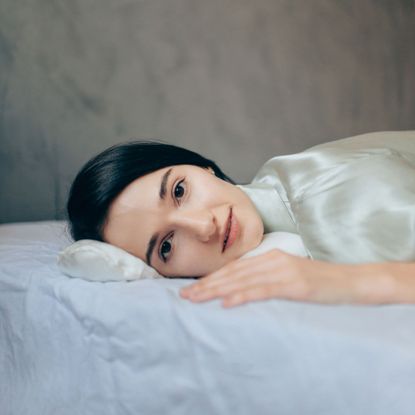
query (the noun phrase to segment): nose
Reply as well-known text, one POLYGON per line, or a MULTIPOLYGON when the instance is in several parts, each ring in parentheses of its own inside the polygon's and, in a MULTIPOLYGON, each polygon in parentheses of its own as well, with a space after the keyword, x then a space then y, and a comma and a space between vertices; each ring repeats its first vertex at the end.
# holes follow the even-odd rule
POLYGON ((199 209, 195 210, 177 210, 171 213, 171 222, 173 226, 180 227, 194 234, 197 238, 203 242, 207 242, 216 233, 217 223, 215 216, 209 209, 199 209))

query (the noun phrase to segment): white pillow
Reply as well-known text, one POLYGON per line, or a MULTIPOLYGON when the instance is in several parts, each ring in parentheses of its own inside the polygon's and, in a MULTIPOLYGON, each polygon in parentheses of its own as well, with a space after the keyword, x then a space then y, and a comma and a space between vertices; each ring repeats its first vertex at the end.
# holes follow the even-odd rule
POLYGON ((76 277, 91 281, 128 281, 148 278, 146 279, 163 278, 154 268, 147 265, 145 262, 122 249, 104 242, 86 239, 75 242, 59 253, 58 260, 58 265, 61 271, 67 275, 72 277, 76 277))
POLYGON ((301 238, 298 234, 287 232, 273 232, 265 234, 261 242, 257 247, 243 255, 241 258, 245 258, 255 256, 266 252, 272 249, 276 248, 293 255, 304 257, 309 257, 309 256, 301 238))
MULTIPOLYGON (((69 246, 59 253, 58 260, 58 265, 61 271, 69 276, 80 278, 91 281, 128 281, 142 279, 147 279, 164 278, 155 269, 147 265, 145 262, 123 250, 107 243, 85 239, 76 242, 69 246)), ((300 236, 294 233, 282 232, 273 232, 264 235, 263 239, 259 246, 244 255, 243 258, 257 255, 268 251, 274 248, 277 248, 292 254, 306 257, 307 253, 300 236)))

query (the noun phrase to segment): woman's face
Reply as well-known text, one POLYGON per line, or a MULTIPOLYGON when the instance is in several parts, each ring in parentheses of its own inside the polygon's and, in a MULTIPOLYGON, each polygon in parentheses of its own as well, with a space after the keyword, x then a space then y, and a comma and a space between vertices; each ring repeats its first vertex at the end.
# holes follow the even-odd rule
POLYGON ((103 234, 105 241, 123 249, 145 261, 162 275, 172 277, 199 277, 214 271, 259 245, 262 239, 264 230, 262 219, 249 197, 238 187, 215 176, 212 170, 192 165, 175 165, 158 170, 137 179, 128 185, 113 202, 110 208, 103 234), (228 235, 227 242, 224 250, 224 241, 228 235))

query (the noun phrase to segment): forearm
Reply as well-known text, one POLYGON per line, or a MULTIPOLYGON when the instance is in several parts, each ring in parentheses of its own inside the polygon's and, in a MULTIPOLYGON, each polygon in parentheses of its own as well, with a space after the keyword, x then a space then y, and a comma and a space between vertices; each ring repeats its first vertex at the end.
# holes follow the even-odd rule
POLYGON ((345 278, 351 278, 353 284, 360 302, 364 304, 385 304, 400 303, 415 304, 415 262, 385 262, 381 263, 349 265, 344 265, 345 278))

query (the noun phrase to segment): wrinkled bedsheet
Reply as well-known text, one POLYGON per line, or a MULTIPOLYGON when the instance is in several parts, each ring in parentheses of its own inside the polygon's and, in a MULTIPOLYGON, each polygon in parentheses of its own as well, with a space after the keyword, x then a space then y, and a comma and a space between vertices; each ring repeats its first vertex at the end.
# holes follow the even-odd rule
POLYGON ((177 291, 190 280, 145 280, 126 283, 96 283, 67 277, 58 270, 56 260, 58 251, 69 244, 64 222, 52 221, 0 225, 0 414, 5 415, 46 415, 50 414, 87 415, 157 414, 226 415, 308 414, 324 415, 415 414, 415 305, 355 306, 332 306, 276 300, 253 303, 231 309, 222 308, 219 300, 197 305, 182 299, 177 291))

